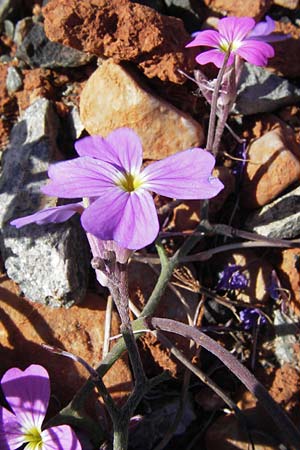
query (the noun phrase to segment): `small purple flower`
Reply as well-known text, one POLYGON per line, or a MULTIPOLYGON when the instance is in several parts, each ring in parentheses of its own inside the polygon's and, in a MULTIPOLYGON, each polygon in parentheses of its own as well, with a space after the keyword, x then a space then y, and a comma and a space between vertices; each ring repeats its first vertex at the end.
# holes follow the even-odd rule
POLYGON ((242 322, 242 325, 245 330, 249 330, 254 328, 257 324, 261 324, 262 325, 267 323, 267 319, 266 318, 261 311, 257 308, 248 308, 240 311, 239 315, 242 322))
POLYGON ((58 426, 43 430, 42 426, 47 410, 50 397, 50 385, 49 376, 46 370, 42 366, 36 365, 31 365, 24 372, 17 368, 9 369, 2 378, 1 382, 2 390, 11 409, 11 412, 4 408, 0 407, 0 446, 1 450, 16 450, 26 445, 25 449, 30 450, 53 450, 57 449, 70 450, 81 450, 82 448, 75 434, 69 426, 65 425, 58 426))
MULTIPOLYGON (((216 196, 224 186, 219 180, 211 175, 216 159, 208 152, 200 148, 194 148, 183 151, 151 164, 142 170, 142 146, 139 138, 135 132, 128 128, 121 128, 110 133, 106 139, 99 136, 88 136, 76 142, 75 147, 80 156, 72 160, 61 162, 51 165, 48 172, 51 182, 42 188, 43 192, 51 196, 66 198, 84 198, 84 207, 81 217, 81 223, 86 232, 103 241, 113 241, 123 248, 133 250, 142 248, 153 242, 159 232, 159 224, 154 202, 150 190, 164 196, 180 199, 206 199, 216 196)), ((12 225, 19 227, 32 222, 47 223, 53 221, 54 208, 49 216, 49 209, 12 221, 12 225)), ((75 213, 79 203, 56 208, 56 222, 64 220, 65 215, 75 213)))
POLYGON ((256 25, 254 19, 247 17, 229 17, 218 20, 218 31, 212 30, 206 30, 197 33, 192 41, 185 47, 205 46, 212 47, 215 49, 206 51, 196 56, 196 61, 202 65, 209 63, 215 64, 218 68, 222 67, 225 57, 229 52, 229 58, 226 66, 231 65, 234 61, 234 56, 237 55, 248 62, 259 66, 263 66, 267 65, 268 58, 274 57, 274 50, 272 46, 265 42, 267 40, 266 36, 274 30, 274 22, 268 17, 266 22, 262 22, 256 25))
POLYGON ((224 270, 220 273, 220 277, 217 285, 217 289, 221 290, 222 289, 224 290, 237 289, 241 290, 246 288, 248 284, 248 279, 242 271, 243 267, 235 264, 225 267, 224 270))

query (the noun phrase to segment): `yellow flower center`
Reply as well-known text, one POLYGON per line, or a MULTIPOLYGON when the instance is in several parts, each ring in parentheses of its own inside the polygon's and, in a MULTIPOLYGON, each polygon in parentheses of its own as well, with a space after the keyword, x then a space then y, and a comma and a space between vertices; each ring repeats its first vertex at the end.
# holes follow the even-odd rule
POLYGON ((43 441, 41 434, 41 429, 40 431, 37 427, 33 427, 25 432, 24 435, 24 443, 28 443, 27 444, 25 448, 27 450, 40 450, 42 449, 43 441))
POLYGON ((124 172, 126 173, 120 173, 118 179, 115 184, 118 186, 123 190, 127 192, 132 192, 138 189, 144 182, 144 181, 140 175, 141 174, 135 174, 124 172))
POLYGON ((230 53, 238 49, 239 48, 241 43, 238 41, 234 41, 230 42, 223 38, 220 41, 219 46, 220 50, 224 52, 225 53, 230 53))

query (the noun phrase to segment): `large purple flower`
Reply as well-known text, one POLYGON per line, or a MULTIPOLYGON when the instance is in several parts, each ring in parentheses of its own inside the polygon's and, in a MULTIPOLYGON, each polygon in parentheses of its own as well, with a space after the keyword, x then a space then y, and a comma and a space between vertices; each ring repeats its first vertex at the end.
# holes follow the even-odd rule
POLYGON ((234 60, 234 56, 237 55, 248 62, 259 66, 263 66, 267 65, 267 60, 274 56, 274 48, 265 41, 269 40, 267 36, 274 31, 274 21, 268 17, 266 22, 261 22, 256 25, 254 19, 247 17, 229 17, 218 20, 218 31, 212 30, 207 30, 196 33, 193 41, 189 43, 186 47, 204 46, 215 48, 204 52, 196 56, 196 61, 202 65, 209 63, 214 63, 219 69, 223 64, 225 56, 229 53, 228 66, 232 64, 234 60))
POLYGON ((0 407, 0 446, 1 450, 16 450, 26 445, 24 450, 81 450, 81 446, 75 434, 69 426, 65 425, 58 426, 43 430, 42 426, 47 410, 50 397, 50 385, 49 376, 46 370, 42 366, 36 365, 31 365, 24 372, 17 368, 9 369, 4 375, 1 381, 1 387, 12 412, 4 408, 0 407))
MULTIPOLYGON (((88 136, 76 142, 75 147, 80 157, 51 165, 48 172, 51 182, 41 190, 48 195, 66 198, 76 198, 81 197, 85 199, 83 203, 86 207, 81 214, 81 222, 86 232, 102 240, 114 241, 123 248, 134 250, 145 247, 155 239, 159 230, 159 224, 154 202, 150 191, 172 198, 183 199, 206 199, 216 196, 223 187, 222 183, 211 174, 216 159, 208 152, 200 148, 189 149, 153 163, 142 169, 142 146, 139 138, 134 131, 128 128, 121 128, 110 133, 106 139, 99 136, 88 136)), ((12 221, 11 224, 19 227, 32 222, 37 222, 43 213, 43 223, 51 222, 54 212, 52 207, 51 217, 47 218, 47 210, 41 211, 31 216, 12 221)), ((57 207, 56 222, 60 221, 60 213, 65 217, 68 207, 74 215, 80 203, 57 207)))

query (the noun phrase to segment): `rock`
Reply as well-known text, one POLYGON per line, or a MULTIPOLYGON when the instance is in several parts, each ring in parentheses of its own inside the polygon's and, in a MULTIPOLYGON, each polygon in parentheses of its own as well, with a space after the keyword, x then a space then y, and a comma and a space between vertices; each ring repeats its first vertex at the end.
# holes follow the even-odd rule
POLYGON ((43 9, 45 20, 45 30, 48 37, 54 41, 102 57, 113 57, 115 62, 126 61, 135 62, 148 78, 157 77, 164 81, 168 80, 177 83, 183 83, 186 79, 178 72, 178 68, 186 72, 191 72, 195 66, 194 53, 186 50, 185 46, 191 39, 189 34, 185 31, 182 21, 176 18, 162 15, 149 7, 125 0, 94 0, 91 4, 89 0, 51 0, 43 9))
POLYGON ((292 130, 286 127, 279 126, 259 138, 253 141, 248 147, 247 156, 248 161, 245 168, 241 192, 241 205, 246 208, 255 208, 265 205, 269 203, 289 186, 294 182, 299 180, 300 174, 299 150, 292 130))
MULTIPOLYGON (((51 389, 52 397, 57 400, 50 403, 51 412, 55 413, 68 403, 89 376, 88 372, 81 364, 75 363, 68 358, 52 354, 41 347, 42 343, 62 348, 82 358, 93 367, 97 367, 101 360, 103 346, 106 300, 98 295, 90 293, 86 295, 82 304, 68 309, 60 309, 58 314, 57 310, 40 304, 36 304, 18 296, 18 286, 1 273, 0 288, 0 309, 1 313, 0 332, 1 337, 0 356, 1 361, 0 376, 8 369, 16 366, 23 369, 31 364, 41 364, 49 371, 51 382, 51 389)), ((118 360, 104 377, 104 381, 115 399, 120 400, 131 391, 131 374, 127 364, 127 358, 123 357, 118 360)), ((112 335, 119 334, 119 322, 117 314, 113 311, 112 317, 111 330, 112 335)), ((96 403, 92 397, 89 405, 94 409, 96 403)))
POLYGON ((142 88, 140 83, 126 70, 111 60, 107 60, 94 72, 87 82, 82 92, 80 102, 80 114, 82 122, 89 133, 105 136, 115 129, 120 127, 127 126, 133 128, 141 138, 144 150, 144 159, 159 159, 190 147, 201 146, 204 140, 202 127, 187 114, 180 111, 168 103, 154 96, 142 88))
POLYGON ((0 64, 0 85, 4 87, 0 91, 0 155, 5 148, 8 144, 9 140, 9 134, 15 119, 17 115, 17 105, 14 97, 9 96, 6 87, 6 82, 8 71, 8 66, 4 64, 0 64))
POLYGON ((252 17, 258 20, 261 19, 268 10, 272 4, 273 0, 204 0, 205 5, 214 11, 218 12, 226 16, 236 16, 241 17, 245 16, 252 17))
POLYGON ((298 331, 297 323, 297 319, 293 320, 289 315, 283 313, 278 309, 274 311, 274 329, 275 333, 274 346, 274 352, 278 362, 281 366, 285 364, 290 364, 294 366, 299 368, 299 355, 297 345, 297 340, 296 335, 298 331))
MULTIPOLYGON (((233 111, 240 114, 247 115, 268 112, 270 112, 288 105, 296 103, 300 100, 300 89, 288 81, 270 72, 264 68, 245 63, 242 74, 236 102, 234 106, 233 111)), ((289 61, 294 59, 292 57, 289 61)))
POLYGON ((253 231, 266 237, 282 239, 289 239, 296 238, 300 233, 300 187, 299 187, 280 197, 274 201, 248 216, 245 225, 248 230, 253 231))
POLYGON ((41 98, 28 108, 21 119, 14 127, 11 133, 11 141, 3 157, 3 171, 1 179, 0 210, 0 222, 2 226, 2 235, 1 242, 3 258, 8 275, 19 284, 21 289, 29 299, 55 307, 60 306, 69 306, 73 303, 82 300, 86 290, 89 259, 85 234, 76 220, 61 224, 41 226, 33 224, 19 229, 13 227, 8 223, 13 219, 30 214, 43 207, 56 205, 56 199, 47 197, 40 193, 40 187, 45 184, 49 162, 54 159, 58 152, 56 144, 58 128, 58 121, 49 101, 41 98))
POLYGON ((23 83, 22 75, 20 71, 17 68, 13 67, 9 67, 8 70, 6 81, 6 88, 9 94, 11 94, 17 91, 22 87, 23 83))
POLYGON ((276 32, 282 33, 286 35, 290 35, 292 38, 278 42, 274 42, 273 44, 275 52, 275 56, 269 62, 268 67, 271 68, 279 75, 290 78, 296 78, 300 76, 300 61, 294 56, 299 54, 300 50, 300 28, 292 23, 280 21, 276 23, 276 32))
POLYGON ((15 96, 17 99, 19 110, 22 111, 26 110, 30 105, 40 98, 45 98, 49 100, 55 98, 55 93, 53 87, 51 83, 51 74, 50 69, 36 68, 31 70, 23 69, 22 73, 24 78, 23 89, 15 93, 15 96))
POLYGON ((300 308, 300 250, 295 248, 293 249, 286 249, 281 252, 281 261, 278 267, 278 274, 282 283, 283 287, 288 290, 288 295, 290 296, 290 300, 289 304, 297 316, 299 316, 300 308))
POLYGON ((173 16, 178 17, 182 19, 185 25, 185 27, 189 32, 198 31, 201 27, 201 13, 200 8, 202 7, 192 0, 164 0, 167 7, 167 14, 173 16))
POLYGON ((297 8, 299 4, 299 0, 273 0, 274 5, 280 6, 284 8, 292 9, 292 10, 297 8))
POLYGON ((19 8, 21 2, 19 1, 21 0, 1 0, 0 5, 0 24, 2 24, 6 18, 10 16, 14 11, 19 8))
POLYGON ((45 34, 44 29, 42 24, 36 22, 30 29, 17 49, 17 57, 22 60, 31 67, 57 68, 64 67, 78 67, 86 64, 91 61, 91 56, 72 48, 66 47, 58 43, 49 41, 45 34))

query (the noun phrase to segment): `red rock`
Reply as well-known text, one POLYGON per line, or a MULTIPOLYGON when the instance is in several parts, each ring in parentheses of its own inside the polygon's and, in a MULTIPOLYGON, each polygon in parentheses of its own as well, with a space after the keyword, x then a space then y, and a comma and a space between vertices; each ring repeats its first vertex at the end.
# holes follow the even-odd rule
POLYGON ((293 131, 288 128, 278 127, 265 134, 260 138, 250 143, 247 154, 248 161, 246 165, 241 194, 241 203, 244 208, 256 208, 269 203, 274 199, 291 184, 300 179, 300 171, 299 152, 293 131))
POLYGON ((271 6, 273 2, 272 0, 204 0, 204 2, 209 8, 226 16, 236 16, 241 17, 245 16, 252 17, 256 19, 261 19, 271 6))
POLYGON ((191 40, 190 35, 185 31, 182 20, 176 18, 162 15, 151 8, 137 3, 133 3, 128 0, 86 0, 51 0, 43 9, 45 20, 45 31, 49 39, 80 50, 100 56, 113 57, 115 62, 126 61, 132 61, 150 78, 156 77, 176 83, 181 83, 185 81, 183 76, 179 74, 178 69, 190 72, 195 66, 193 52, 186 51, 185 46, 187 42, 191 40))
MULTIPOLYGON (((80 306, 75 306, 69 309, 52 309, 43 305, 31 302, 18 296, 19 290, 16 284, 1 275, 0 284, 0 313, 1 317, 0 328, 1 343, 0 350, 0 376, 8 369, 12 367, 24 368, 31 364, 41 364, 48 370, 51 379, 52 393, 61 402, 60 407, 70 401, 74 394, 88 377, 87 371, 79 364, 74 362, 67 358, 52 354, 42 348, 40 344, 44 343, 62 348, 86 360, 91 366, 96 367, 102 359, 103 335, 103 328, 106 304, 104 299, 94 294, 89 294, 80 306)), ((105 383, 109 386, 114 397, 120 399, 129 393, 131 386, 131 374, 125 359, 119 359, 104 377, 105 383)), ((117 316, 114 312, 112 323, 112 335, 119 334, 119 324, 117 316)))
POLYGON ((10 97, 5 87, 8 68, 8 66, 0 63, 0 85, 3 87, 0 90, 0 152, 5 149, 9 142, 9 134, 12 127, 17 118, 17 106, 14 96, 10 97))
POLYGON ((300 28, 292 24, 293 23, 276 22, 276 26, 275 31, 286 35, 290 34, 292 38, 278 42, 271 43, 275 50, 275 54, 274 58, 270 59, 268 64, 268 68, 270 68, 277 74, 282 76, 291 78, 295 78, 300 76, 300 59, 294 56, 300 54, 300 28))
POLYGON ((300 260, 300 250, 295 248, 296 249, 291 249, 283 250, 281 254, 281 261, 279 267, 279 275, 281 282, 283 288, 288 290, 288 296, 290 296, 291 305, 295 312, 295 313, 300 314, 300 272, 299 268, 300 260))
POLYGON ((169 103, 153 95, 145 89, 132 73, 115 63, 111 59, 103 62, 88 80, 82 92, 80 100, 80 115, 83 125, 90 134, 98 134, 105 136, 115 129, 126 126, 134 129, 141 139, 143 146, 145 159, 160 159, 182 150, 193 147, 201 146, 205 140, 202 126, 186 113, 179 110, 169 103))

